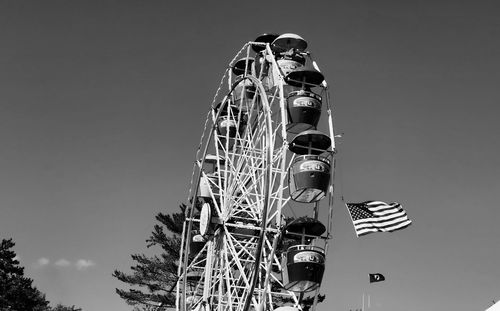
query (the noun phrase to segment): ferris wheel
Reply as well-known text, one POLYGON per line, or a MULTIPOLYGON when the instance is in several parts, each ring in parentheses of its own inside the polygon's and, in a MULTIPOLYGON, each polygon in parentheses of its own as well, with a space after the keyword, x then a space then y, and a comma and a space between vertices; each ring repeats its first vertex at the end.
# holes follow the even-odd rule
POLYGON ((335 147, 332 116, 327 84, 307 48, 307 41, 295 34, 265 34, 244 45, 229 64, 209 110, 193 171, 189 197, 190 205, 186 212, 181 244, 176 292, 176 311, 196 311, 299 310, 315 308, 325 268, 325 259, 330 238, 333 198, 333 181, 335 147))

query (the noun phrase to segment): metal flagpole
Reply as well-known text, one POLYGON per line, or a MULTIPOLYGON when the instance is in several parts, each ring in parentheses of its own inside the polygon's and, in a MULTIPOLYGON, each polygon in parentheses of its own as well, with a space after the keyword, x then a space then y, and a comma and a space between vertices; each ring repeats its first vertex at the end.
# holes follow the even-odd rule
POLYGON ((364 297, 365 295, 363 291, 362 298, 362 311, 364 311, 364 297))

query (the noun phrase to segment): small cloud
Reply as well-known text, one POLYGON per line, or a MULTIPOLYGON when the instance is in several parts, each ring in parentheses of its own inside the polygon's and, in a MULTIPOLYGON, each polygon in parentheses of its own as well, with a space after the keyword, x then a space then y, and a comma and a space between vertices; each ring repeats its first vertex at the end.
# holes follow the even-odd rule
POLYGON ((95 264, 92 260, 83 259, 79 259, 75 264, 77 269, 79 270, 83 270, 96 265, 95 264))
POLYGON ((47 258, 42 257, 37 260, 37 265, 41 267, 44 266, 48 265, 50 262, 51 261, 47 258))
POLYGON ((66 267, 71 265, 71 262, 63 258, 55 262, 55 265, 61 267, 66 267))

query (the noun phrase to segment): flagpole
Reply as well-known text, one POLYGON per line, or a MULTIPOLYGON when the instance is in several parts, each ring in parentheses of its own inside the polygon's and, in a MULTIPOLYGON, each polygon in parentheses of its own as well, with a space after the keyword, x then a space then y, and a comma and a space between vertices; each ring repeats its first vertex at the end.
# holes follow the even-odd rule
POLYGON ((362 298, 362 311, 364 311, 364 298, 365 294, 363 291, 362 298))
POLYGON ((352 216, 348 206, 343 197, 342 198, 342 199, 350 217, 350 218, 355 230, 356 236, 359 237, 359 235, 354 224, 354 220, 352 216))

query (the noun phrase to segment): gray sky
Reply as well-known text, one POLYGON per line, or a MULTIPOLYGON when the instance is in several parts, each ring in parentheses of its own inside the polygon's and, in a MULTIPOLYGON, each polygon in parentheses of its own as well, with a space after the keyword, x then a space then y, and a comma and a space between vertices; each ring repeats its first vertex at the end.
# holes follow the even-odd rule
POLYGON ((186 199, 191 169, 206 114, 225 67, 242 45, 264 32, 297 33, 304 37, 332 88, 336 132, 345 134, 338 144, 337 198, 334 222, 334 231, 323 290, 328 299, 318 311, 360 309, 362 292, 371 294, 372 311, 485 310, 493 299, 500 299, 500 240, 498 194, 500 190, 499 125, 500 40, 499 5, 494 1, 334 1, 288 2, 181 1, 0 1, 0 8, 0 237, 15 239, 15 249, 28 274, 52 302, 82 307, 85 311, 130 310, 113 291, 120 284, 110 276, 115 268, 128 271, 131 253, 143 252, 157 212, 172 212, 186 199), (341 199, 352 203, 371 199, 401 202, 414 223, 407 229, 391 234, 375 234, 357 239, 341 199), (367 273, 382 272, 388 280, 369 286, 367 273))

